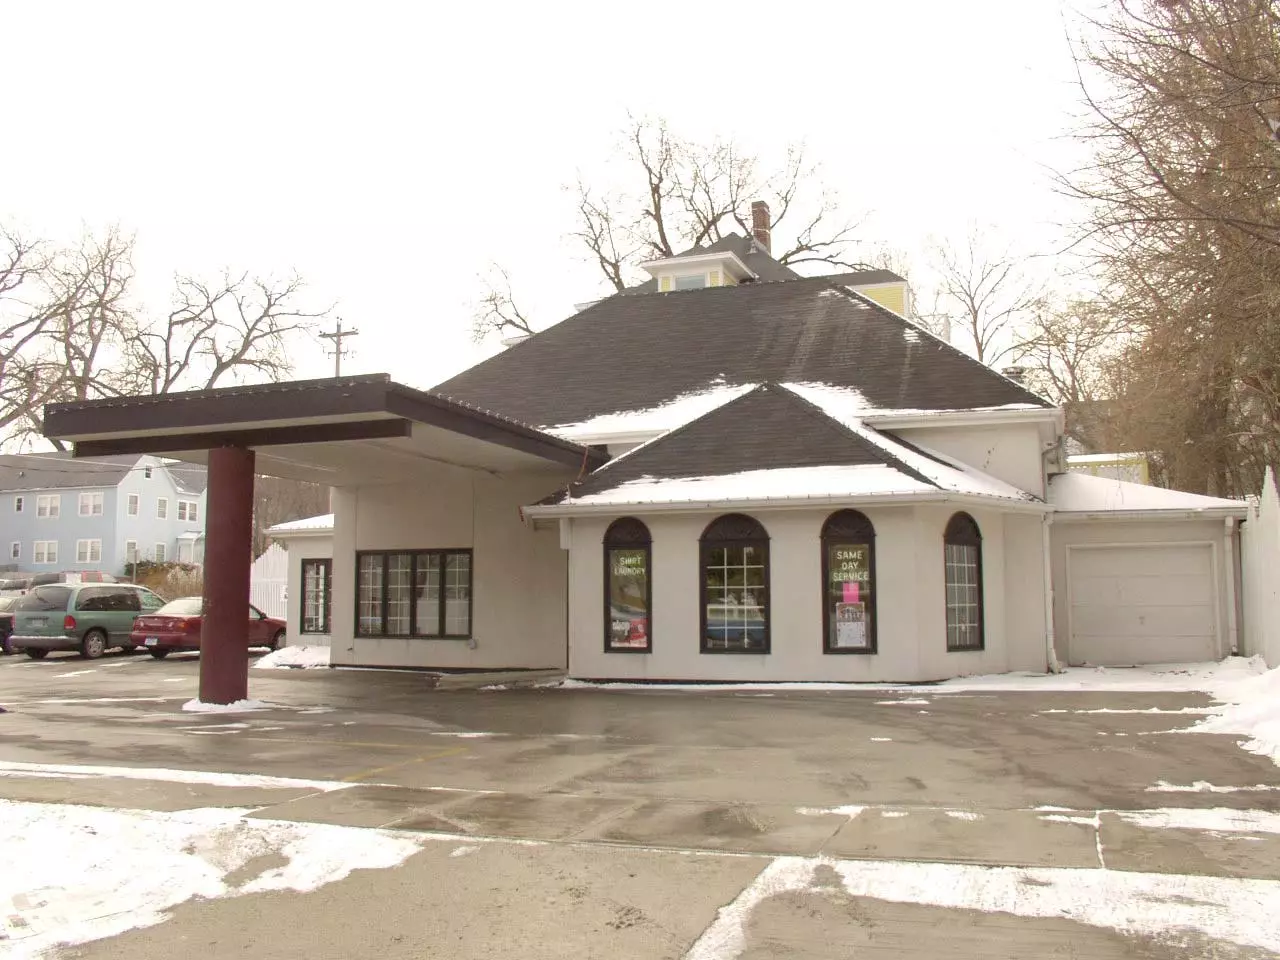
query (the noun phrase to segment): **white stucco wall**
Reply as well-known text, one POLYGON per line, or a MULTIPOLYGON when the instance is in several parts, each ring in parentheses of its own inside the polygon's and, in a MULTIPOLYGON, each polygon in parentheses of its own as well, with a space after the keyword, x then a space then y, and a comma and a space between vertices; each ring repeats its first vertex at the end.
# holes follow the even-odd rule
POLYGON ((1054 616, 1057 654, 1064 664, 1074 662, 1070 640, 1070 598, 1067 571, 1067 548, 1072 545, 1190 543, 1210 543, 1212 552, 1213 588, 1215 609, 1214 622, 1217 635, 1217 657, 1224 657, 1232 651, 1234 618, 1230 609, 1233 603, 1232 564, 1225 560, 1228 556, 1224 521, 1220 519, 1125 520, 1112 518, 1089 521, 1067 521, 1058 516, 1051 529, 1053 580, 1055 585, 1054 616))
POLYGON ((335 492, 332 662, 336 664, 456 668, 564 668, 566 661, 566 559, 555 528, 535 529, 521 518, 520 506, 537 501, 571 478, 568 473, 544 472, 499 477, 444 465, 431 465, 413 483, 352 488, 335 492), (472 640, 355 637, 355 552, 365 550, 452 549, 473 549, 473 605, 472 640))
POLYGON ((1040 518, 971 510, 983 536, 985 650, 960 653, 946 652, 942 532, 954 510, 941 506, 896 506, 864 509, 876 529, 877 654, 824 654, 822 628, 821 528, 831 510, 781 510, 752 512, 770 535, 770 654, 704 654, 700 652, 699 537, 716 513, 643 515, 652 537, 652 654, 609 653, 604 650, 604 534, 613 517, 574 518, 570 532, 570 675, 583 678, 690 679, 752 681, 922 681, 967 674, 1045 668, 1040 518))
POLYGON ((289 537, 276 537, 288 550, 286 613, 287 619, 287 645, 330 646, 331 634, 301 633, 301 607, 303 594, 301 570, 303 561, 309 560, 333 558, 333 538, 331 534, 319 535, 311 533, 289 537))
POLYGON ((1039 497, 1045 494, 1041 431, 1038 423, 1014 423, 988 426, 954 426, 887 428, 911 442, 951 456, 991 475, 1039 497))

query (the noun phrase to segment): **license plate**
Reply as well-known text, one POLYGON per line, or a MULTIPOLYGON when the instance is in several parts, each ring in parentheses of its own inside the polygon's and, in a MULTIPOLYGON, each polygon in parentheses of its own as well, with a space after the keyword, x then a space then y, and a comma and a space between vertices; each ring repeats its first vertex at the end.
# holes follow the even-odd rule
POLYGON ((47 626, 48 622, 48 617, 31 617, 29 621, 30 626, 41 627, 47 626))
POLYGON ((144 639, 144 646, 156 646, 158 643, 158 637, 148 637, 144 639))

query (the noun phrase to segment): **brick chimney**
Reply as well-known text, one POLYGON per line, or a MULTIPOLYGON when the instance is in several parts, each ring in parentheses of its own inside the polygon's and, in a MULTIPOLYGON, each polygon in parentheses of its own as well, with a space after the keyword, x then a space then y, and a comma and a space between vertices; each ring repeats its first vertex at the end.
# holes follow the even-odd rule
POLYGON ((752 225, 752 235, 767 254, 771 251, 771 221, 769 205, 764 201, 758 200, 751 203, 752 225))

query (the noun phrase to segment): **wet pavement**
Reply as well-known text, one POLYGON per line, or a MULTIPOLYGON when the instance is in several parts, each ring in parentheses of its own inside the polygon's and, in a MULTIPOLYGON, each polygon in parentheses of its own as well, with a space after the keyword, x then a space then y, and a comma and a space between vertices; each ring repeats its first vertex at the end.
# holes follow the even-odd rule
POLYGON ((0 769, 0 798, 169 811, 206 807, 250 808, 252 818, 424 832, 424 850, 396 869, 359 872, 311 893, 259 895, 183 904, 161 925, 66 950, 66 956, 156 958, 194 947, 200 957, 261 956, 753 957, 1252 957, 1273 955, 1179 927, 1166 931, 940 906, 921 893, 909 904, 865 897, 816 879, 755 902, 724 945, 714 929, 775 858, 928 863, 1066 871, 1224 878, 1251 894, 1280 879, 1280 834, 1264 815, 1280 811, 1280 767, 1240 749, 1231 737, 1184 732, 1211 702, 1205 695, 1165 693, 955 693, 935 687, 847 692, 706 692, 531 689, 445 691, 420 674, 364 671, 253 671, 250 694, 275 708, 242 714, 187 714, 180 706, 196 694, 197 659, 110 656, 91 663, 55 656, 43 662, 0 658, 0 763, 215 771, 352 784, 346 789, 181 782, 0 769), (1239 822, 1210 829, 1193 818, 1207 808, 1241 811, 1239 822))

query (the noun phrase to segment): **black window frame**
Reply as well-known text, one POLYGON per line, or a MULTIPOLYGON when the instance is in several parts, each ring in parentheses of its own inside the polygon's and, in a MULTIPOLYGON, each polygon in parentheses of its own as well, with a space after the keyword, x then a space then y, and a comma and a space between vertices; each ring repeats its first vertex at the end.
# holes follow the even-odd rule
POLYGON ((444 548, 440 549, 411 549, 365 550, 356 552, 355 573, 354 636, 361 639, 429 639, 470 640, 474 634, 475 569, 473 550, 469 548, 444 548), (441 574, 440 595, 438 601, 438 623, 443 627, 447 624, 444 574, 447 569, 448 556, 465 555, 468 560, 468 631, 464 634, 439 633, 431 634, 416 632, 417 606, 412 595, 415 586, 419 557, 438 557, 441 574), (360 611, 360 582, 361 560, 371 556, 382 557, 381 633, 362 633, 360 611), (407 555, 411 556, 409 572, 410 596, 407 633, 387 633, 389 605, 389 563, 392 555, 407 555))
POLYGON ((652 537, 646 524, 634 517, 621 517, 612 522, 604 535, 603 542, 604 576, 603 580, 604 652, 626 654, 651 654, 653 649, 653 591, 652 568, 652 537), (612 645, 612 551, 643 549, 644 555, 645 596, 647 626, 645 646, 621 647, 612 645))
POLYGON ((824 523, 820 537, 821 551, 823 650, 824 654, 874 655, 878 653, 878 627, 875 532, 874 524, 864 513, 851 509, 842 509, 829 515, 824 523), (867 647, 835 647, 831 629, 830 588, 831 582, 830 553, 831 547, 839 544, 860 545, 866 544, 868 548, 868 573, 869 591, 866 603, 866 615, 869 622, 867 647))
POLYGON ((943 533, 944 615, 944 627, 947 652, 979 652, 985 650, 985 603, 983 583, 984 578, 981 531, 975 519, 968 512, 958 511, 950 517, 943 533), (950 586, 946 547, 951 546, 973 546, 976 551, 975 569, 977 593, 977 645, 952 645, 952 606, 948 600, 947 591, 950 586))
POLYGON ((300 562, 300 586, 299 635, 328 635, 332 633, 332 558, 303 558, 300 562), (307 565, 318 565, 323 568, 324 599, 322 621, 322 629, 307 630, 307 565))
POLYGON ((767 655, 771 653, 771 570, 769 540, 766 528, 755 518, 740 512, 720 515, 705 527, 699 541, 699 639, 700 653, 719 655, 767 655), (708 597, 708 562, 710 553, 717 548, 739 548, 753 547, 761 550, 764 570, 763 596, 759 606, 764 615, 763 648, 737 649, 709 646, 707 617, 708 597))

